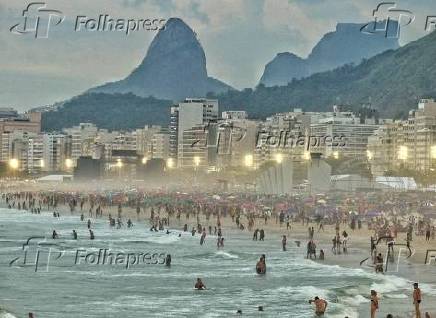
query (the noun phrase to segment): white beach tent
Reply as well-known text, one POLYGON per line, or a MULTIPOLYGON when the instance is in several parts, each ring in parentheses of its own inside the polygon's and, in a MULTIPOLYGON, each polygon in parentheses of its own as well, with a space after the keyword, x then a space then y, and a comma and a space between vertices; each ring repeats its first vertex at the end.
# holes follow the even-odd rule
POLYGON ((417 189, 417 185, 414 179, 415 178, 407 177, 401 177, 383 176, 379 176, 377 177, 376 178, 376 183, 379 184, 390 187, 390 188, 398 190, 415 190, 417 189))
POLYGON ((73 177, 73 175, 49 175, 36 179, 37 182, 48 182, 61 183, 63 182, 72 181, 73 177))

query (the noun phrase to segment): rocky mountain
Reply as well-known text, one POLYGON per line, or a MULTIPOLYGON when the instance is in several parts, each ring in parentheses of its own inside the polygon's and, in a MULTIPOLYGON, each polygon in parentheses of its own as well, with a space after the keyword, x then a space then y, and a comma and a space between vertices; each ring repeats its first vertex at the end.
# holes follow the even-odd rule
MULTIPOLYGON (((361 31, 365 24, 349 23, 338 23, 335 31, 325 34, 322 38, 315 46, 307 58, 303 59, 291 53, 280 53, 270 62, 265 66, 265 70, 260 82, 266 86, 285 85, 294 79, 300 79, 309 75, 333 69, 340 66, 351 63, 359 64, 364 58, 368 58, 390 49, 397 49, 399 46, 398 39, 394 37, 386 36, 386 32, 379 31, 374 33, 369 34, 361 31)), ((395 29, 396 23, 391 21, 388 33, 395 29)))
POLYGON ((172 18, 167 21, 164 29, 160 30, 152 42, 143 61, 132 73, 122 80, 105 84, 99 87, 93 88, 88 92, 117 93, 132 93, 138 96, 151 96, 165 99, 180 100, 186 97, 204 96, 209 92, 224 92, 232 88, 228 85, 216 79, 209 77, 207 73, 205 53, 193 30, 182 20, 178 18, 172 18))
POLYGON ((294 78, 298 79, 309 76, 309 69, 305 59, 303 59, 296 55, 288 52, 278 53, 276 57, 270 62, 266 66, 260 82, 268 86, 279 86, 289 82, 294 78))
POLYGON ((333 104, 339 104, 350 105, 357 109, 363 104, 371 103, 372 107, 380 111, 381 116, 396 117, 402 117, 407 114, 409 109, 416 108, 420 98, 436 97, 436 65, 434 57, 436 53, 436 32, 432 32, 426 36, 397 49, 386 51, 369 59, 365 59, 358 65, 347 64, 333 70, 315 74, 300 80, 295 80, 284 86, 267 87, 261 83, 255 90, 247 89, 240 91, 234 91, 214 96, 219 99, 223 109, 236 109, 247 110, 252 117, 264 117, 277 112, 283 112, 291 110, 295 107, 302 108, 307 111, 322 111, 331 110, 333 104))

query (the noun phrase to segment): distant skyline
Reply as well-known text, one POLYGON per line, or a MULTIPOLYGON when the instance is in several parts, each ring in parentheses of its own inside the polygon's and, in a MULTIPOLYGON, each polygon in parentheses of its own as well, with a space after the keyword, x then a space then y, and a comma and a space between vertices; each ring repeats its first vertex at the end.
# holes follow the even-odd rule
MULTIPOLYGON (((177 0, 114 0, 110 1, 60 0, 45 1, 48 9, 61 11, 65 16, 65 21, 51 28, 48 39, 36 39, 30 35, 17 35, 8 31, 12 26, 23 21, 22 12, 32 1, 12 0, 0 0, 0 107, 14 107, 21 111, 65 100, 103 83, 124 78, 142 61, 150 43, 158 31, 143 31, 133 32, 128 36, 121 32, 74 32, 75 17, 81 15, 96 19, 101 14, 109 14, 114 18, 135 19, 180 17, 197 33, 206 55, 209 76, 217 78, 238 89, 257 86, 265 65, 279 52, 291 52, 305 58, 325 33, 333 31, 338 22, 366 23, 373 20, 372 12, 381 1, 339 0, 177 0)), ((399 9, 410 10, 416 17, 416 21, 401 30, 400 44, 405 44, 426 34, 425 29, 426 16, 436 16, 436 2, 432 0, 395 1, 399 9)))

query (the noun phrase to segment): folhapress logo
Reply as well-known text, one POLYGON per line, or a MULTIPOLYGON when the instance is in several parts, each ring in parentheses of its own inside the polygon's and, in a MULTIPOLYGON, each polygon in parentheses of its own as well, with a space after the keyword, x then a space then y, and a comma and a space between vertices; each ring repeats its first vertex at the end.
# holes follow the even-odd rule
MULTIPOLYGON (((159 31, 165 29, 166 19, 162 18, 151 17, 138 19, 114 18, 108 14, 100 14, 98 17, 90 18, 86 15, 78 15, 75 19, 75 23, 72 32, 121 32, 127 35, 127 36, 136 31, 159 31)), ((34 34, 34 38, 48 38, 50 28, 58 25, 65 20, 65 16, 61 11, 48 9, 46 3, 42 2, 31 2, 22 13, 23 21, 11 27, 10 30, 12 33, 21 35, 26 34, 34 34)))
POLYGON ((395 2, 381 2, 373 12, 374 21, 365 25, 361 28, 361 32, 368 34, 371 34, 383 32, 385 33, 385 37, 390 38, 399 38, 400 34, 400 29, 402 26, 406 26, 410 24, 415 20, 415 16, 411 11, 407 10, 398 9, 395 2))
POLYGON ((24 21, 13 26, 9 29, 12 33, 21 35, 26 34, 34 34, 34 38, 48 38, 50 27, 58 25, 64 21, 65 17, 61 11, 57 10, 48 9, 46 3, 40 2, 34 2, 29 4, 25 10, 23 10, 22 15, 24 17, 24 21))

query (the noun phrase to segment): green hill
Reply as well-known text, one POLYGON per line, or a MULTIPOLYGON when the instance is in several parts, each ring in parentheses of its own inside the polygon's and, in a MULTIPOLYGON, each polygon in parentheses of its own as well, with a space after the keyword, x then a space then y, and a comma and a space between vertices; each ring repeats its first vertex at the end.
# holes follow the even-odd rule
POLYGON ((436 96, 436 33, 434 32, 418 40, 396 50, 390 50, 364 61, 358 65, 346 65, 331 71, 315 74, 307 78, 293 81, 285 86, 266 87, 261 84, 254 90, 233 91, 217 95, 209 95, 219 99, 225 109, 245 109, 254 117, 264 117, 271 114, 288 110, 298 107, 308 111, 321 111, 330 110, 333 104, 347 104, 359 108, 361 104, 371 102, 372 106, 380 111, 383 116, 397 116, 407 114, 408 109, 415 108, 419 99, 423 97, 436 96))
POLYGON ((153 123, 154 124, 167 125, 169 121, 169 113, 172 102, 167 100, 160 100, 153 97, 142 98, 130 93, 126 94, 89 93, 78 96, 66 102, 55 111, 44 112, 42 115, 42 129, 46 131, 61 130, 62 128, 69 127, 85 122, 95 123, 100 128, 104 128, 112 130, 118 130, 144 127, 145 124, 153 123))

